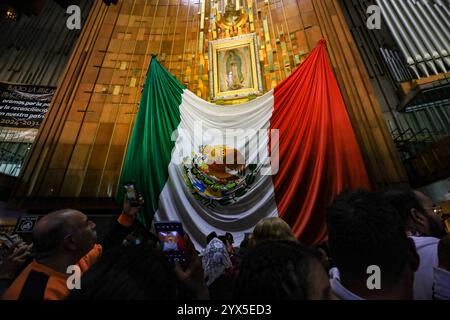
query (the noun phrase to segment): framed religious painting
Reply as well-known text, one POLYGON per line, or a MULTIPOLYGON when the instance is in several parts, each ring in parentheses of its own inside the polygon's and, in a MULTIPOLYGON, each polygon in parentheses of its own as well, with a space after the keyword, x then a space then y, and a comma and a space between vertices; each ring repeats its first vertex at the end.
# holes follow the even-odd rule
POLYGON ((210 68, 210 95, 212 101, 232 99, 247 97, 251 95, 257 95, 262 94, 263 90, 258 53, 256 34, 249 34, 240 36, 212 41, 209 42, 210 68))

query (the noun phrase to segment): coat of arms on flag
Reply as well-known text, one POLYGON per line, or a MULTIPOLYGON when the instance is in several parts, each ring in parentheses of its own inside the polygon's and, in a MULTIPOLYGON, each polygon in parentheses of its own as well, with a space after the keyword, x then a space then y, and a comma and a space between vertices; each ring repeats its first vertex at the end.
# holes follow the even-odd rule
POLYGON ((216 202, 221 205, 226 205, 243 196, 254 181, 258 170, 255 164, 246 165, 244 156, 235 148, 224 145, 216 145, 208 146, 200 146, 198 154, 194 152, 191 158, 187 157, 183 162, 183 174, 187 185, 195 197, 207 205, 216 202))

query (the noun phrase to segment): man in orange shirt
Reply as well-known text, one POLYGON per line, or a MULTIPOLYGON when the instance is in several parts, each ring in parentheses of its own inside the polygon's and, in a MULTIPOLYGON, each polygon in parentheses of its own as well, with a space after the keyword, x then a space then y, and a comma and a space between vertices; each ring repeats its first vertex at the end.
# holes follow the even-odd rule
MULTIPOLYGON (((4 300, 58 300, 65 299, 69 293, 67 268, 72 265, 77 265, 82 273, 95 263, 106 248, 120 245, 130 230, 140 207, 133 206, 125 199, 122 213, 110 232, 100 244, 96 244, 97 239, 96 226, 86 215, 79 211, 70 209, 59 210, 46 215, 39 220, 33 231, 33 239, 36 257, 20 274, 5 292, 2 298, 4 300)), ((141 196, 139 204, 144 203, 141 196)))

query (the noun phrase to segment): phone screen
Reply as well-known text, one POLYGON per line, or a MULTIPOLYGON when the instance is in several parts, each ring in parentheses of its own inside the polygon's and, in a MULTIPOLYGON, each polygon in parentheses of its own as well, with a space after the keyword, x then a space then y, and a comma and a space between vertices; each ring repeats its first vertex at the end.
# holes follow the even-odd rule
POLYGON ((124 183, 124 186, 127 199, 132 202, 136 201, 136 189, 134 184, 130 182, 126 182, 128 183, 124 183))
POLYGON ((164 253, 168 256, 169 260, 173 263, 178 262, 183 265, 187 262, 184 253, 185 247, 184 234, 181 222, 155 222, 155 229, 158 236, 161 247, 164 253))

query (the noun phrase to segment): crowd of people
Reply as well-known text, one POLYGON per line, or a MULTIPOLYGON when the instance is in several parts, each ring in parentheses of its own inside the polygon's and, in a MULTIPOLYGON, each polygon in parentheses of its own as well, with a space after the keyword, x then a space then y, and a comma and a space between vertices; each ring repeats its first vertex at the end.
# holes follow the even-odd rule
POLYGON ((277 217, 265 218, 259 222, 237 247, 230 232, 220 236, 212 230, 205 240, 205 247, 199 252, 185 234, 183 253, 188 261, 185 265, 169 260, 163 251, 157 236, 147 231, 143 234, 136 217, 140 207, 132 206, 125 200, 122 212, 108 234, 98 242, 95 225, 84 213, 70 209, 61 210, 44 215, 34 227, 32 245, 18 239, 10 249, 2 251, 2 262, 0 266, 1 295, 3 300, 94 300, 99 299, 228 300, 233 299, 300 300, 427 299, 450 300, 450 234, 446 233, 443 221, 434 213, 432 200, 421 192, 403 188, 390 189, 374 192, 355 190, 342 193, 329 206, 326 213, 328 241, 312 248, 302 244, 285 221, 277 217), (81 275, 79 284, 67 271, 69 267, 76 265, 81 275))

